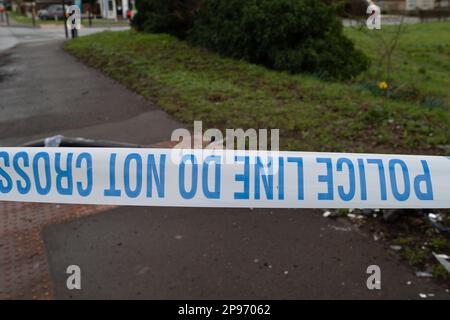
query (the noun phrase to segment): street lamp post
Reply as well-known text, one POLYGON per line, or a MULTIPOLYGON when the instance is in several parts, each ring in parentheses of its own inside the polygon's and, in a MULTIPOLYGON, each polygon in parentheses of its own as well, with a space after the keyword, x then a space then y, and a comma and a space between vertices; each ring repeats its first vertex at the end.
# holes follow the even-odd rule
POLYGON ((32 5, 32 21, 33 27, 36 27, 36 4, 33 0, 32 5))
POLYGON ((67 22, 67 18, 65 8, 65 0, 62 0, 62 5, 64 14, 63 17, 64 26, 65 32, 65 36, 67 40, 68 37, 68 33, 67 22))
POLYGON ((89 11, 88 15, 89 21, 89 27, 92 27, 92 12, 94 4, 93 5, 93 0, 90 0, 89 5, 89 11))

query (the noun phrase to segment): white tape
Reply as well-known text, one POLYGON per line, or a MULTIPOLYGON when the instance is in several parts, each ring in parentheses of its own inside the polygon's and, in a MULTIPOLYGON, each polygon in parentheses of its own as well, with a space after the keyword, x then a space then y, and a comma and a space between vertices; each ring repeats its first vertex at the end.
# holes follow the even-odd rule
POLYGON ((450 208, 450 157, 387 155, 254 151, 210 150, 49 148, 2 148, 0 152, 0 200, 7 201, 58 203, 154 206, 227 207, 299 208, 450 208))

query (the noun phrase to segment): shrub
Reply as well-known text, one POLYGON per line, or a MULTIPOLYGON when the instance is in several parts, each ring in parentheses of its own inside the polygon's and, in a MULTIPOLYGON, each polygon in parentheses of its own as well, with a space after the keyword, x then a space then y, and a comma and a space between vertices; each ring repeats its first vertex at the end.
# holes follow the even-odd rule
POLYGON ((132 25, 139 31, 142 31, 154 33, 168 33, 176 36, 180 38, 184 38, 188 30, 192 27, 194 14, 199 10, 201 0, 138 0, 136 4, 138 12, 132 21, 132 25))
POLYGON ((202 8, 195 17, 194 26, 190 33, 189 38, 194 44, 214 50, 224 55, 260 64, 279 70, 283 70, 295 73, 304 71, 316 74, 324 78, 348 79, 368 68, 368 60, 363 53, 355 49, 353 43, 343 35, 343 27, 334 7, 316 0, 203 0, 202 8))

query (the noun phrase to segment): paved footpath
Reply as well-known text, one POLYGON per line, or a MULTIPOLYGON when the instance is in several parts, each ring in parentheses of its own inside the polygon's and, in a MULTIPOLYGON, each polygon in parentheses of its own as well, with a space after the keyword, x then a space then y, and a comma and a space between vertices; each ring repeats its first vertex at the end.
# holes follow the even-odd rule
MULTIPOLYGON (((8 292, 0 292, 0 297, 21 298, 104 298, 251 299, 346 298, 363 299, 392 298, 419 299, 419 293, 433 293, 435 298, 450 298, 446 290, 429 279, 417 279, 412 271, 370 235, 360 231, 346 222, 323 218, 320 212, 311 210, 277 210, 166 208, 84 208, 50 205, 4 204, 0 208, 0 285, 8 282, 8 292), (73 264, 80 265, 82 272, 82 290, 76 293, 66 290, 66 267, 73 264), (377 264, 382 270, 382 290, 371 290, 366 288, 367 266, 377 264), (26 288, 44 291, 43 296, 26 288), (37 288, 32 280, 41 283, 37 288)), ((151 104, 120 85, 80 63, 62 50, 62 41, 57 39, 37 40, 35 34, 25 41, 16 36, 17 46, 0 53, 0 146, 14 146, 27 141, 56 134, 118 140, 143 144, 149 144, 170 139, 170 132, 182 125, 151 104)))

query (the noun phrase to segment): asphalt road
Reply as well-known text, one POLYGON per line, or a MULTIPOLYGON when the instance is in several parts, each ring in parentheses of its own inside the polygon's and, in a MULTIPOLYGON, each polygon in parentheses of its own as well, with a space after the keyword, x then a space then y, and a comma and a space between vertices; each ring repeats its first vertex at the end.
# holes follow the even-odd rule
MULTIPOLYGON (((427 279, 416 278, 413 272, 370 235, 357 230, 345 221, 336 221, 321 217, 321 212, 310 210, 266 210, 120 207, 97 215, 47 227, 44 231, 44 239, 53 282, 54 297, 62 299, 140 298, 165 299, 238 299, 303 299, 390 298, 419 299, 419 293, 433 293, 435 298, 450 298, 444 288, 427 279), (82 273, 82 290, 78 292, 66 290, 66 267, 73 264, 80 265, 82 273), (381 290, 368 290, 366 286, 366 267, 376 264, 382 269, 381 290)), ((0 146, 14 146, 29 140, 60 134, 93 138, 104 138, 144 144, 149 144, 170 139, 172 130, 183 126, 153 105, 111 80, 78 62, 61 49, 62 41, 57 39, 43 39, 34 34, 31 42, 15 36, 16 46, 0 54, 0 146)), ((4 33, 0 27, 0 43, 4 33)))

